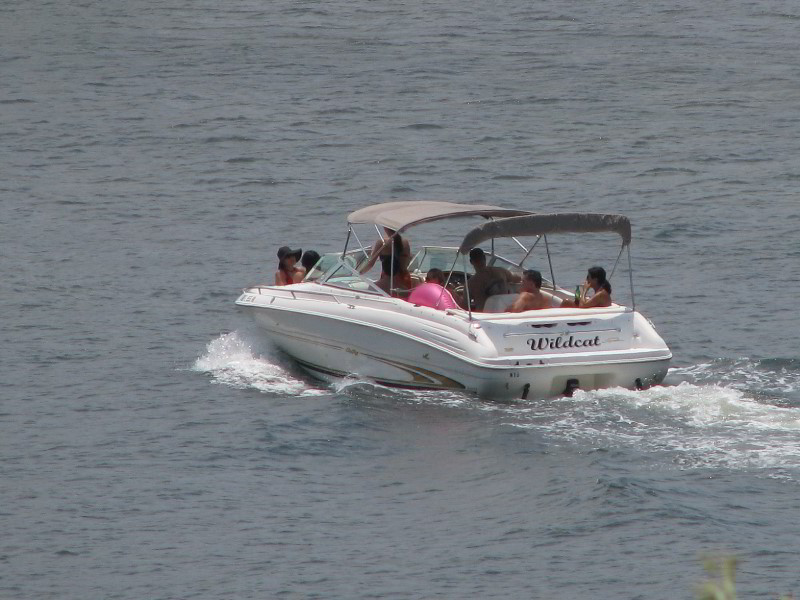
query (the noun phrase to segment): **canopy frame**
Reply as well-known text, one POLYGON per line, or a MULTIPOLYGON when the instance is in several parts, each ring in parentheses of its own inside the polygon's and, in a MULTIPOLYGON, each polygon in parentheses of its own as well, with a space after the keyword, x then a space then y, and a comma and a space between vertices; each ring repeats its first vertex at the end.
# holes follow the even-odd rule
MULTIPOLYGON (((469 231, 458 248, 451 272, 457 263, 459 254, 463 255, 465 273, 467 255, 471 249, 489 240, 491 244, 491 255, 495 256, 495 238, 512 238, 526 254, 519 262, 520 267, 543 238, 548 261, 553 289, 557 288, 548 238, 548 234, 561 233, 615 233, 621 237, 621 247, 609 279, 614 275, 623 251, 627 249, 629 277, 632 307, 635 311, 635 303, 630 246, 632 237, 630 221, 627 217, 617 214, 585 213, 568 213, 536 214, 528 211, 489 205, 476 205, 429 201, 402 201, 385 203, 369 206, 352 212, 348 217, 348 232, 342 256, 346 254, 352 235, 366 255, 367 249, 358 238, 353 226, 363 224, 373 225, 381 238, 381 227, 386 228, 390 239, 416 225, 450 218, 476 216, 483 216, 487 221, 469 231), (538 238, 529 249, 516 238, 525 236, 538 238)), ((472 321, 471 299, 466 288, 467 310, 472 321)), ((390 275, 390 295, 394 288, 394 271, 390 275)), ((394 255, 394 243, 390 252, 394 255)))
POLYGON ((534 214, 529 210, 512 209, 491 205, 469 204, 435 201, 400 201, 384 203, 368 206, 348 214, 348 224, 372 224, 400 232, 417 225, 443 219, 460 217, 479 216, 486 218, 506 218, 534 214))
MULTIPOLYGON (((604 232, 615 233, 621 237, 621 247, 609 279, 614 275, 622 253, 627 249, 629 278, 632 308, 635 312, 635 296, 633 282, 630 246, 632 238, 630 221, 625 215, 593 213, 556 213, 552 214, 532 214, 491 220, 476 227, 466 234, 459 248, 459 253, 465 255, 473 248, 490 239, 493 255, 495 238, 510 238, 519 244, 518 236, 536 236, 544 239, 553 289, 557 288, 547 234, 559 233, 600 233, 604 232)), ((520 263, 527 259, 531 252, 529 251, 520 263)))
POLYGON ((475 227, 465 236, 459 249, 460 253, 467 253, 482 242, 499 237, 533 236, 557 233, 587 233, 608 232, 617 233, 621 238, 624 246, 629 245, 631 241, 631 228, 629 219, 623 215, 586 213, 556 213, 554 214, 530 214, 493 220, 475 227))

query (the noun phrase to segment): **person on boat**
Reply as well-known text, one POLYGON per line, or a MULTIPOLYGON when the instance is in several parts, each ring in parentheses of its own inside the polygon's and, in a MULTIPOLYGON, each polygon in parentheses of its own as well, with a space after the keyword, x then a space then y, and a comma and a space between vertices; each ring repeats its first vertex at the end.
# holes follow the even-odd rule
POLYGON ((443 272, 437 268, 432 268, 427 272, 425 283, 415 287, 409 296, 408 301, 414 304, 431 307, 440 310, 459 308, 458 304, 448 289, 445 288, 446 279, 443 272))
POLYGON ((402 295, 414 287, 414 283, 410 274, 393 255, 381 256, 381 263, 382 271, 379 279, 375 281, 375 284, 386 293, 396 297, 402 295))
POLYGON ((275 285, 280 286, 301 282, 305 274, 305 269, 297 266, 297 262, 301 259, 302 253, 302 249, 292 250, 289 246, 284 246, 278 249, 277 255, 279 259, 278 269, 275 274, 275 285))
POLYGON ((520 282, 521 277, 501 267, 487 266, 485 253, 481 248, 477 247, 471 250, 469 254, 469 260, 475 270, 475 274, 469 278, 468 284, 469 297, 474 311, 483 311, 486 300, 489 296, 508 293, 511 284, 520 282))
POLYGON ((585 283, 580 287, 579 298, 577 303, 573 300, 568 299, 563 301, 561 307, 578 307, 583 308, 604 307, 608 307, 612 305, 611 292, 611 284, 607 281, 605 269, 596 266, 588 269, 587 276, 585 283), (595 293, 590 297, 586 297, 590 288, 595 293))
POLYGON ((384 227, 384 236, 375 242, 367 262, 360 270, 362 274, 367 272, 371 269, 378 259, 394 254, 402 267, 407 270, 411 260, 411 249, 409 240, 401 236, 399 233, 392 229, 384 227))
POLYGON ((306 274, 310 273, 312 269, 317 263, 320 259, 319 253, 313 250, 306 250, 303 254, 300 261, 305 273, 306 274))
POLYGON ((512 312, 516 313, 531 310, 543 309, 551 307, 551 302, 549 298, 544 296, 540 290, 542 283, 542 274, 537 270, 528 269, 523 272, 520 294, 513 304, 508 307, 507 312, 512 312))

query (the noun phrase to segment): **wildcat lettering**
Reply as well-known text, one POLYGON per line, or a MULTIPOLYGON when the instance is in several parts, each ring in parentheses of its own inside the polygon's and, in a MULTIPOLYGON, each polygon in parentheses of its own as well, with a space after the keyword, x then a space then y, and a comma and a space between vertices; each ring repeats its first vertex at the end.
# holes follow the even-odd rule
POLYGON ((554 337, 528 338, 527 343, 532 350, 548 350, 570 348, 595 347, 600 345, 600 336, 595 336, 594 338, 578 339, 571 335, 567 339, 563 336, 554 337))

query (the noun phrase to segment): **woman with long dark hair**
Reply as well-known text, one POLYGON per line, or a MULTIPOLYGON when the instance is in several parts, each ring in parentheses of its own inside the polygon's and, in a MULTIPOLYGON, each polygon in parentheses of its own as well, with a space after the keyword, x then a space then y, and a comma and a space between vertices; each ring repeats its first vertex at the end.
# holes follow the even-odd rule
POLYGON ((407 238, 402 237, 399 232, 384 226, 384 234, 381 239, 377 240, 373 246, 368 262, 361 268, 360 272, 364 273, 368 272, 379 258, 394 255, 399 264, 406 271, 411 260, 411 250, 410 243, 407 238))
POLYGON ((610 284, 607 280, 605 270, 601 267, 596 266, 588 269, 586 281, 580 288, 579 295, 577 302, 572 300, 564 300, 561 305, 563 307, 578 307, 583 308, 604 307, 608 307, 612 305, 611 293, 612 289, 610 284), (590 297, 586 297, 590 288, 595 293, 590 297))

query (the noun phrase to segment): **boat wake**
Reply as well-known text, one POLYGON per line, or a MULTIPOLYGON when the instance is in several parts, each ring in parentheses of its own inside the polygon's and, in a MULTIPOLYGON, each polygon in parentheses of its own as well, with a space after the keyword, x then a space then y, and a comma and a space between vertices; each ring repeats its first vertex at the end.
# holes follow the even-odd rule
POLYGON ((688 367, 672 369, 669 373, 669 381, 686 381, 699 384, 711 384, 734 388, 758 398, 789 406, 800 406, 800 359, 783 359, 779 358, 758 360, 747 358, 721 359, 688 367))
POLYGON ((269 345, 263 348, 254 339, 250 339, 246 332, 236 331, 223 334, 208 343, 205 353, 196 359, 192 367, 193 371, 210 374, 214 382, 242 389, 253 389, 270 394, 300 396, 334 395, 358 399, 384 399, 388 401, 403 401, 411 403, 435 402, 441 404, 461 405, 468 401, 469 396, 456 392, 418 391, 390 388, 360 377, 356 373, 329 384, 304 375, 294 367, 291 360, 281 355, 269 345))
POLYGON ((196 371, 210 374, 214 382, 244 389, 248 388, 271 394, 297 396, 310 396, 330 394, 330 389, 315 387, 293 373, 291 367, 281 365, 281 358, 269 352, 269 348, 264 354, 242 333, 235 331, 230 333, 222 334, 207 345, 205 353, 196 360, 192 368, 196 371))
POLYGON ((670 370, 667 381, 675 383, 637 392, 617 388, 590 392, 579 391, 571 398, 556 399, 540 404, 507 408, 512 426, 538 430, 554 441, 608 449, 629 449, 664 456, 681 468, 697 468, 766 469, 770 476, 797 479, 800 460, 800 360, 719 360, 717 362, 670 370))
POLYGON ((395 403, 399 402, 411 404, 434 404, 448 406, 463 407, 476 404, 477 400, 471 395, 462 392, 429 390, 417 390, 394 388, 390 388, 354 375, 340 380, 332 386, 334 391, 338 395, 360 400, 386 400, 395 403))
POLYGON ((570 444, 597 449, 645 452, 673 463, 679 468, 765 469, 770 476, 797 479, 800 462, 800 361, 792 359, 754 360, 750 359, 722 360, 669 370, 667 384, 639 392, 617 388, 587 392, 578 390, 574 396, 507 404, 480 400, 471 395, 457 392, 419 391, 387 388, 354 375, 331 384, 315 383, 294 370, 290 361, 269 348, 261 349, 242 332, 235 331, 220 336, 209 343, 204 354, 195 361, 193 369, 210 375, 216 383, 283 396, 314 396, 325 395, 390 404, 434 404, 462 410, 477 410, 495 414, 503 425, 535 431, 553 444, 570 444))

